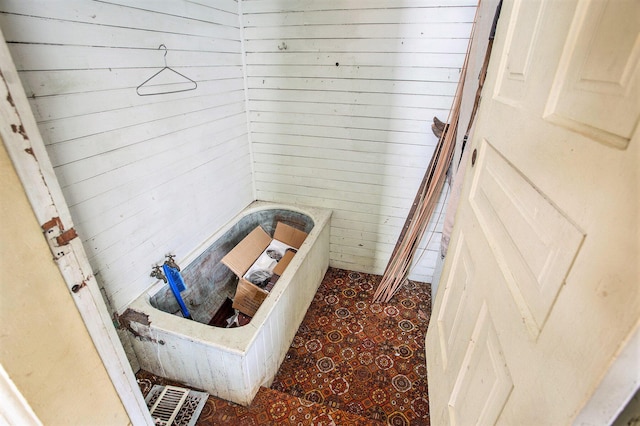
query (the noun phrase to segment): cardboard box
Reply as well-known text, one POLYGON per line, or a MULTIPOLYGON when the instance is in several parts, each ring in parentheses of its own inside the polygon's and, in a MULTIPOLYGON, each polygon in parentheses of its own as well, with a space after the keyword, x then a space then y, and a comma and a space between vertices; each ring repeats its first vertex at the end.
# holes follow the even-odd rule
POLYGON ((294 255, 294 251, 287 251, 287 247, 298 249, 307 237, 306 233, 283 223, 278 222, 273 238, 266 233, 262 227, 258 226, 230 251, 221 261, 239 277, 239 281, 232 307, 247 315, 253 316, 267 296, 269 292, 248 281, 248 277, 257 269, 265 269, 280 276, 294 255), (282 253, 282 259, 278 262, 272 260, 266 253, 270 250, 275 250, 282 253))
POLYGON ((287 250, 280 261, 278 262, 273 271, 274 275, 276 275, 281 276, 284 271, 294 256, 295 252, 291 250, 287 250))

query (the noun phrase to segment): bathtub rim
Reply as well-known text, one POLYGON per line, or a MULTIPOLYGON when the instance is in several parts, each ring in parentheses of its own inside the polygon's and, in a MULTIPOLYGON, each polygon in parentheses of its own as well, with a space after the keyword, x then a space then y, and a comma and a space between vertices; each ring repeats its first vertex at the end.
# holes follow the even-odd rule
POLYGON ((263 201, 255 201, 251 203, 182 259, 178 262, 188 266, 213 243, 244 217, 253 213, 264 210, 280 209, 294 211, 309 216, 313 222, 313 226, 308 236, 275 286, 256 313, 249 324, 232 329, 213 327, 203 323, 187 320, 181 317, 163 311, 151 305, 151 298, 166 285, 163 281, 159 280, 150 286, 125 308, 144 313, 148 317, 150 338, 160 341, 163 337, 158 333, 179 334, 183 339, 196 343, 201 343, 213 346, 243 356, 251 346, 256 338, 257 330, 264 322, 273 309, 279 298, 291 281, 291 276, 298 268, 309 252, 312 245, 323 230, 329 223, 332 213, 330 209, 283 203, 263 201))

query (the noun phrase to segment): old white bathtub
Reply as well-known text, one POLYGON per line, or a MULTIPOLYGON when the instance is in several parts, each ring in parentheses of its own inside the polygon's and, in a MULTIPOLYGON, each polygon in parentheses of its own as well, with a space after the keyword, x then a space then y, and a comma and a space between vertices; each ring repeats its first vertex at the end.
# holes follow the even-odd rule
POLYGON ((188 266, 181 265, 188 289, 182 294, 195 322, 183 318, 166 285, 159 283, 132 303, 121 317, 121 323, 132 336, 131 341, 141 368, 161 376, 179 381, 193 387, 205 390, 213 395, 246 406, 250 403, 261 385, 270 385, 282 361, 328 267, 331 210, 258 202, 254 202, 219 232, 212 236, 191 258, 188 266), (233 297, 235 281, 232 273, 218 261, 259 223, 270 233, 276 221, 290 221, 299 224, 304 223, 309 234, 293 259, 249 324, 236 328, 218 328, 207 325, 213 309, 228 296, 233 297))

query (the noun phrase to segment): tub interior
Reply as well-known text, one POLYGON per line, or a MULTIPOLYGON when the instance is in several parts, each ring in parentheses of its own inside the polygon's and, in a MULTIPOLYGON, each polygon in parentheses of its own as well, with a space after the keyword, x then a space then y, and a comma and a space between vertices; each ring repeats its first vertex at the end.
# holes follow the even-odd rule
MULTIPOLYGON (((310 234, 314 226, 314 222, 308 215, 295 211, 283 209, 269 209, 253 212, 243 217, 229 228, 225 233, 208 247, 190 264, 182 268, 181 272, 187 288, 181 295, 191 314, 193 320, 205 324, 209 324, 213 316, 228 298, 233 299, 237 287, 238 279, 232 271, 219 261, 258 225, 262 226, 266 232, 273 236, 277 222, 282 222, 310 234)), ((168 285, 165 285, 150 298, 151 305, 159 310, 182 317, 180 308, 168 285)))

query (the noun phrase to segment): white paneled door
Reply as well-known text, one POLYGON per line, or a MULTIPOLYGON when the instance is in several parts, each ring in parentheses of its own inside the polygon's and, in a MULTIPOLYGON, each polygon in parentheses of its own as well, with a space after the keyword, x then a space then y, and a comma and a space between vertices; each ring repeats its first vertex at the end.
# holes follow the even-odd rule
MULTIPOLYGON (((638 199, 640 88, 640 3, 636 0, 522 0, 505 2, 499 22, 491 62, 473 140, 468 148, 472 153, 448 255, 427 336, 427 354, 432 424, 481 424, 569 424, 593 401, 592 396, 636 329, 640 318, 638 199)), ((640 366, 635 362, 627 377, 637 377, 640 366)))

